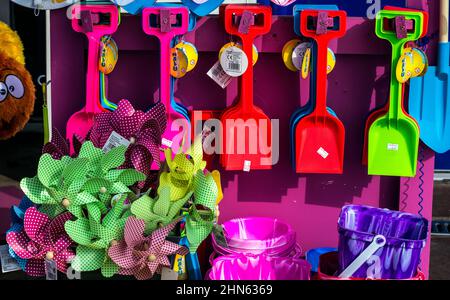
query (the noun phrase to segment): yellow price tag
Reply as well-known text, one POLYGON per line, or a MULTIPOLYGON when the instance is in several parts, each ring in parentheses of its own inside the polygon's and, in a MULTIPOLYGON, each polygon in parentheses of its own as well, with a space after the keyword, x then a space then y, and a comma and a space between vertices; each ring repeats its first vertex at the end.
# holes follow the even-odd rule
POLYGON ((170 54, 170 71, 171 75, 175 78, 181 78, 186 75, 188 67, 188 59, 186 55, 181 49, 177 48, 172 48, 170 54))

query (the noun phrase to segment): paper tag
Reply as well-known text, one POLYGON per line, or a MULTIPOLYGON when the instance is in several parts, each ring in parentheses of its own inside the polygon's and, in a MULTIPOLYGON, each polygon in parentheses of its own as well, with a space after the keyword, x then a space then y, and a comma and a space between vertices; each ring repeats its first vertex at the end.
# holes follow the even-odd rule
POLYGON ((173 143, 172 141, 165 138, 162 138, 162 142, 161 143, 162 145, 167 147, 170 148, 171 148, 173 143))
POLYGON ((218 245, 220 245, 226 248, 228 248, 228 244, 226 239, 225 236, 224 229, 222 225, 215 224, 212 231, 213 231, 214 237, 218 245))
POLYGON ((161 280, 178 280, 178 273, 173 270, 166 267, 163 267, 162 269, 161 276, 161 280))
POLYGON ((248 34, 250 25, 254 25, 254 15, 252 12, 248 11, 244 11, 241 17, 239 25, 238 30, 239 33, 248 34))
POLYGON ((214 80, 217 84, 223 88, 227 87, 231 81, 233 77, 227 74, 223 69, 218 60, 213 66, 207 73, 208 76, 214 80))
POLYGON ((395 27, 396 35, 398 39, 403 39, 407 37, 407 33, 406 20, 405 16, 399 16, 395 17, 395 27))
POLYGON ((399 145, 397 144, 392 144, 388 143, 387 148, 387 150, 392 151, 398 151, 399 149, 399 145))
POLYGON ((9 250, 9 246, 7 245, 1 245, 0 248, 0 260, 2 269, 2 273, 6 273, 21 270, 20 266, 14 258, 10 256, 9 250))
POLYGON ((293 65, 299 70, 303 69, 302 68, 303 59, 307 50, 307 49, 311 47, 311 43, 307 42, 303 42, 305 43, 301 43, 295 47, 292 53, 292 57, 291 57, 293 65))
POLYGON ((171 12, 170 10, 166 8, 162 8, 160 11, 160 26, 161 32, 166 33, 171 31, 171 12))
POLYGON ((99 68, 100 72, 101 72, 107 75, 111 73, 114 69, 117 63, 118 59, 118 49, 117 45, 113 39, 109 36, 104 36, 102 39, 101 47, 100 51, 99 68))
MULTIPOLYGON (((219 57, 219 61, 223 51, 224 51, 229 48, 234 46, 240 48, 238 49, 242 49, 242 46, 240 42, 235 42, 237 43, 231 42, 230 42, 226 44, 220 49, 218 57, 219 57)), ((253 46, 252 61, 253 65, 255 65, 258 59, 259 55, 259 53, 257 48, 254 43, 253 46)))
POLYGON ((328 47, 327 58, 327 74, 331 73, 334 69, 336 64, 336 58, 334 52, 329 48, 328 47))
POLYGON ((301 74, 303 79, 305 79, 307 78, 310 71, 311 61, 311 48, 307 48, 306 52, 304 54, 301 69, 301 74))
POLYGON ((244 163, 243 171, 246 172, 250 172, 251 165, 251 161, 245 160, 244 163))
POLYGON ((235 46, 233 46, 224 50, 220 58, 220 63, 224 71, 229 75, 233 77, 238 77, 245 73, 247 69, 248 65, 248 59, 245 53, 239 48, 235 46))
POLYGON ((325 159, 327 158, 329 154, 326 150, 321 147, 317 150, 317 152, 321 157, 325 159))
POLYGON ((130 144, 130 141, 126 139, 115 131, 113 131, 109 137, 107 141, 101 150, 105 153, 109 152, 112 149, 118 146, 125 145, 127 148, 130 144))
POLYGON ((57 266, 56 262, 52 259, 47 259, 46 257, 44 264, 45 262, 45 266, 46 280, 57 280, 57 266))
POLYGON ((173 271, 176 275, 176 278, 179 280, 187 280, 188 278, 188 276, 186 268, 186 258, 184 255, 176 254, 174 261, 173 271))
POLYGON ((318 14, 317 24, 316 33, 318 35, 322 35, 327 33, 328 29, 329 26, 333 26, 333 19, 329 18, 328 16, 328 12, 326 11, 320 11, 318 14))
POLYGON ((170 73, 173 77, 177 78, 181 78, 186 75, 188 67, 188 59, 186 55, 181 49, 177 48, 171 48, 170 55, 171 56, 170 61, 170 73))

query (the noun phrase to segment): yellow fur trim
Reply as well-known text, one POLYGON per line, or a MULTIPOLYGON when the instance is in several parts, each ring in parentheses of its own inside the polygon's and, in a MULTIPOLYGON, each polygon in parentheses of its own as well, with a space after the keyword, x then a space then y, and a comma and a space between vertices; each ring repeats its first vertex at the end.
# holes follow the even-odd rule
POLYGON ((4 52, 7 56, 13 58, 18 62, 23 65, 25 64, 24 49, 23 45, 20 38, 16 32, 11 29, 8 25, 0 21, 0 51, 4 52))

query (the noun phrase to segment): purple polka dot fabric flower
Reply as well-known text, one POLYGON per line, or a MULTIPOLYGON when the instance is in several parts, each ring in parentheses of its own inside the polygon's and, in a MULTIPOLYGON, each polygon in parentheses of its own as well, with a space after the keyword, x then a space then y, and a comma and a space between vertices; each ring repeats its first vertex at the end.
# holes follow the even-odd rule
POLYGON ((167 125, 166 111, 164 105, 160 102, 157 103, 146 112, 134 109, 130 102, 126 100, 121 100, 116 110, 111 112, 104 112, 97 115, 89 137, 95 147, 100 148, 104 147, 113 132, 118 134, 130 142, 126 154, 126 160, 122 168, 133 168, 141 172, 147 176, 147 181, 137 183, 139 189, 148 189, 157 176, 150 176, 152 163, 160 168, 160 158, 161 136, 165 130, 167 125))
POLYGON ((144 280, 152 278, 156 273, 160 274, 163 267, 170 267, 171 265, 168 256, 176 254, 185 255, 189 253, 188 249, 175 243, 166 240, 167 235, 172 231, 179 220, 154 231, 148 236, 144 236, 145 226, 145 222, 132 216, 127 219, 124 232, 124 240, 114 244, 109 248, 108 253, 111 259, 120 267, 119 274, 124 275, 134 275, 137 280, 144 280))
POLYGON ((6 239, 9 246, 19 258, 27 260, 25 271, 28 275, 38 277, 45 275, 45 259, 50 259, 54 260, 59 271, 66 273, 68 263, 75 255, 71 248, 73 242, 66 233, 64 227, 65 222, 71 219, 72 215, 68 212, 59 215, 52 220, 46 215, 40 212, 35 207, 31 207, 26 210, 24 217, 24 226, 22 231, 18 232, 11 231, 7 233, 6 239))

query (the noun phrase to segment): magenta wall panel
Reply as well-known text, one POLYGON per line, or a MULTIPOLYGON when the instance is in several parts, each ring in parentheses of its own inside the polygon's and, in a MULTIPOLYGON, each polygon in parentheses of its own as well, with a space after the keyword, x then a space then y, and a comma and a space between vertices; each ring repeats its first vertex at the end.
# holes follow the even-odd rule
MULTIPOLYGON (((255 67, 255 104, 262 108, 271 118, 280 120, 280 161, 271 171, 233 172, 222 172, 224 193, 224 199, 221 204, 221 220, 244 216, 272 216, 291 223, 297 232, 297 238, 304 250, 315 247, 336 246, 338 236, 337 229, 337 220, 341 207, 346 204, 362 204, 418 212, 418 202, 419 176, 408 180, 390 177, 367 176, 367 168, 361 165, 361 156, 365 118, 372 109, 385 103, 388 93, 390 50, 387 43, 376 38, 373 22, 362 18, 349 18, 347 35, 331 45, 337 56, 336 68, 329 77, 328 102, 346 126, 345 168, 343 175, 300 175, 295 173, 290 164, 288 132, 289 117, 298 106, 308 100, 309 90, 307 80, 299 80, 299 74, 287 70, 281 59, 281 49, 286 42, 294 37, 292 18, 274 16, 271 33, 255 41, 260 53, 260 57, 255 67)), ((126 98, 139 108, 144 109, 150 105, 159 85, 159 57, 157 40, 147 36, 141 30, 139 17, 123 15, 121 25, 114 37, 120 49, 118 66, 109 77, 109 99, 113 101, 126 98)), ((52 113, 53 125, 64 132, 66 119, 84 105, 86 47, 87 43, 85 36, 72 31, 70 24, 63 11, 51 12, 52 113)), ((236 80, 224 91, 205 74, 217 59, 217 54, 222 45, 230 40, 217 16, 200 19, 195 31, 185 36, 186 40, 193 42, 199 50, 200 58, 196 69, 177 82, 176 96, 186 105, 198 109, 222 109, 232 104, 237 94, 236 80)), ((425 217, 431 220, 431 212, 434 154, 425 148, 423 154, 423 212, 425 217)), ((429 9, 426 1, 408 1, 411 7, 429 9)), ((424 271, 428 270, 429 253, 428 248, 424 253, 422 264, 424 271)), ((431 5, 430 9, 434 14, 436 5, 431 5)))

